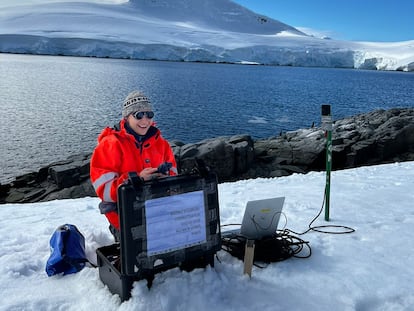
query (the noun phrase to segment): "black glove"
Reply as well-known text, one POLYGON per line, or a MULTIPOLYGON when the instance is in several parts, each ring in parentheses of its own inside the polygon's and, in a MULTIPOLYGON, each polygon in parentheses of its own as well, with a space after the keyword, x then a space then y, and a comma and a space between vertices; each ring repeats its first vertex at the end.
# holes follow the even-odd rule
POLYGON ((169 171, 172 167, 172 163, 170 162, 165 162, 161 164, 158 167, 157 172, 162 174, 167 175, 169 174, 169 171))

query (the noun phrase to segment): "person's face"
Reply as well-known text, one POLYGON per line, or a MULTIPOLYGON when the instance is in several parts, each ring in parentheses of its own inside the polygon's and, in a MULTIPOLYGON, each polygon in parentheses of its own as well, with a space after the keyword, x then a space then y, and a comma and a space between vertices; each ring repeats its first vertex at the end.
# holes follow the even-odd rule
POLYGON ((139 111, 129 115, 127 118, 127 121, 130 127, 139 135, 145 135, 150 127, 153 123, 152 119, 154 115, 152 111, 139 111))

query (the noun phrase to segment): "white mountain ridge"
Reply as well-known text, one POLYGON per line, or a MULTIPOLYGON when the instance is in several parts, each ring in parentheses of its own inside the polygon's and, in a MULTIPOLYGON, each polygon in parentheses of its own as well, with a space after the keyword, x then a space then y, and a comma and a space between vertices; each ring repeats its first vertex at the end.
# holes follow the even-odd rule
POLYGON ((13 53, 83 56, 181 61, 237 63, 294 66, 306 66, 390 70, 414 71, 414 40, 401 42, 385 43, 344 41, 329 39, 315 38, 281 22, 253 12, 229 0, 131 0, 122 4, 104 4, 81 2, 69 2, 9 7, 3 8, 0 13, 0 52, 13 53))

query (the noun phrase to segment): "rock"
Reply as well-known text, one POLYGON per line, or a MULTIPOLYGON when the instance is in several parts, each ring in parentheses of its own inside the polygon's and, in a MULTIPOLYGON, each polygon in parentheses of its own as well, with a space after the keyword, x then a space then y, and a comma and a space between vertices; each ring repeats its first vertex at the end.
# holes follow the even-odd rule
POLYGON ((68 198, 73 198, 92 197, 96 197, 96 194, 94 189, 89 179, 82 181, 79 185, 74 185, 64 189, 60 191, 52 192, 43 198, 42 197, 42 201, 48 201, 57 199, 68 198))
POLYGON ((306 166, 312 166, 314 162, 318 159, 319 155, 324 151, 326 142, 324 138, 324 133, 321 129, 311 128, 313 129, 300 130, 283 134, 282 136, 256 141, 254 145, 257 161, 263 159, 264 162, 287 165, 306 166))
MULTIPOLYGON (((405 154, 414 154, 414 109, 399 109, 395 108, 387 111, 380 110, 337 121, 334 125, 332 136, 336 138, 333 144, 333 160, 334 168, 349 168, 364 165, 368 165, 393 162, 401 156, 405 154)), ((400 159, 405 159, 405 156, 400 159)))
POLYGON ((217 173, 219 181, 228 180, 247 171, 253 161, 254 156, 253 147, 253 142, 250 136, 246 135, 236 135, 238 136, 224 137, 219 137, 217 138, 204 140, 194 144, 187 144, 180 146, 175 145, 173 149, 177 162, 178 168, 180 172, 189 172, 196 166, 196 159, 202 159, 210 169, 217 173))
POLYGON ((11 187, 11 185, 9 184, 4 185, 0 183, 0 197, 6 197, 11 187))
POLYGON ((81 154, 70 157, 65 161, 51 165, 49 168, 49 174, 50 176, 58 187, 60 189, 68 188, 77 185, 84 180, 89 178, 89 170, 90 154, 81 154))
MULTIPOLYGON (((323 170, 325 166, 326 148, 325 132, 321 128, 314 127, 283 133, 279 136, 254 141, 247 135, 224 136, 205 140, 196 143, 188 144, 178 141, 170 141, 180 173, 192 172, 198 160, 202 160, 210 169, 216 173, 220 182, 259 177, 279 177, 297 173, 306 173, 313 170, 323 170)), ((333 170, 376 164, 414 160, 414 108, 379 110, 335 121, 332 130, 332 166, 333 170)), ((35 172, 16 177, 12 183, 0 186, 0 203, 19 203, 45 201, 57 199, 76 198, 96 195, 89 179, 89 164, 91 153, 72 156, 65 160, 53 163, 35 172)))

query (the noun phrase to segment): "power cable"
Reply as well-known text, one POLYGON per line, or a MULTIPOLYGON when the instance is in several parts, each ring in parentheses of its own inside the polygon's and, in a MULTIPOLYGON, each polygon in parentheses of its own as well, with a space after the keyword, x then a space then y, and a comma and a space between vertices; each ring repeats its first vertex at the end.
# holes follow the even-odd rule
MULTIPOLYGON (((310 258, 312 251, 308 241, 305 241, 294 235, 303 235, 311 231, 313 231, 325 234, 347 234, 355 232, 355 229, 347 226, 339 225, 328 225, 312 226, 322 213, 326 197, 325 193, 321 208, 318 213, 309 224, 306 231, 299 233, 289 229, 278 230, 271 236, 256 240, 255 241, 255 247, 254 260, 257 261, 266 263, 282 261, 292 257, 299 258, 310 258), (323 230, 329 228, 342 229, 341 231, 323 230), (304 250, 308 250, 305 255, 300 255, 304 250)), ((242 260, 244 259, 245 249, 247 238, 238 233, 234 232, 222 237, 222 249, 238 259, 242 260)), ((239 224, 227 224, 221 226, 242 226, 239 224)), ((258 227, 259 225, 252 216, 252 222, 258 227)), ((281 213, 285 218, 285 228, 287 224, 287 218, 285 214, 281 213)), ((256 263, 254 265, 261 268, 264 268, 256 263)), ((275 216, 273 215, 272 222, 275 216)))
MULTIPOLYGON (((327 225, 313 226, 312 228, 312 224, 318 219, 321 214, 323 210, 324 204, 325 204, 326 194, 324 196, 324 197, 320 211, 318 213, 310 223, 307 230, 301 233, 299 233, 289 229, 284 229, 291 233, 299 235, 303 235, 311 231, 313 231, 326 234, 347 234, 355 232, 355 229, 352 228, 347 226, 339 225, 327 225), (344 229, 341 231, 333 231, 321 230, 324 228, 337 228, 344 229)), ((326 187, 325 185, 325 189, 324 193, 327 193, 326 192, 326 187)))

